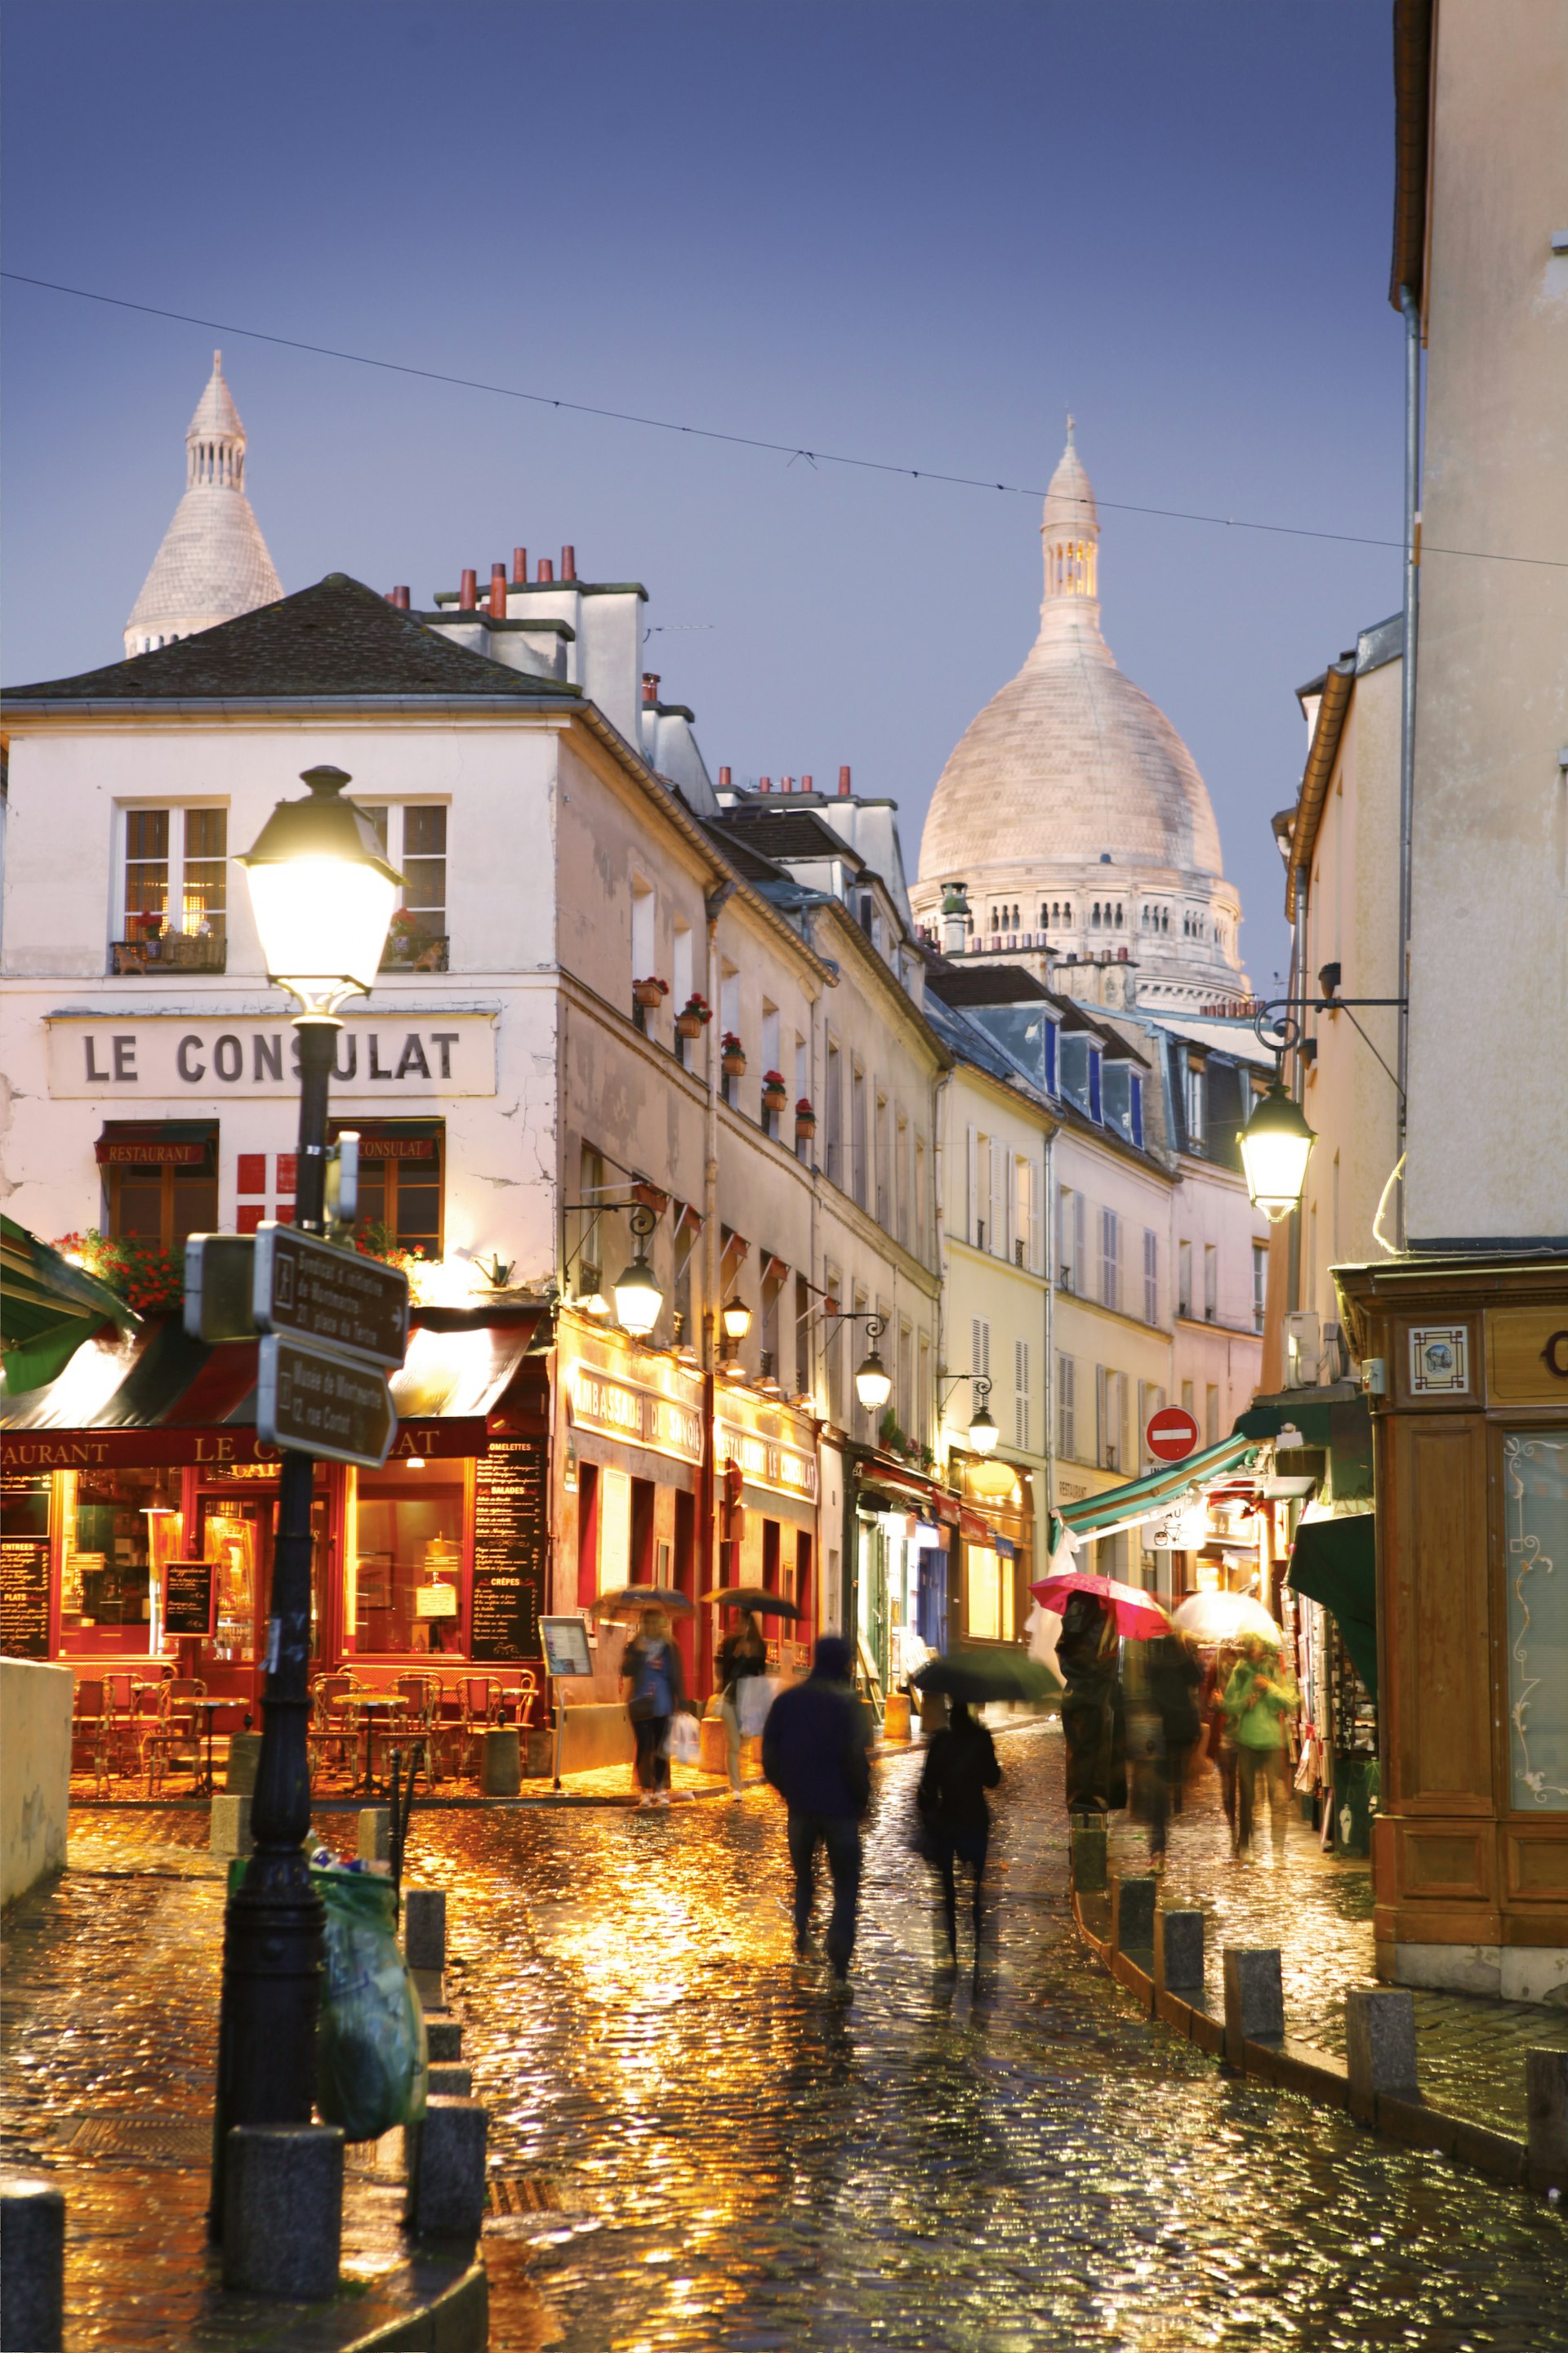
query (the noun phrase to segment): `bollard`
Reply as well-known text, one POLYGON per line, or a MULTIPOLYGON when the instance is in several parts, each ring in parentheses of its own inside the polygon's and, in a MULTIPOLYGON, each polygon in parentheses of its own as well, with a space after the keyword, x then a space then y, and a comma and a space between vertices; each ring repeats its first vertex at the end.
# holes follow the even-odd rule
POLYGON ((1119 1873, 1110 1875, 1111 1943, 1118 1951, 1145 1951, 1152 1948, 1158 1882, 1152 1874, 1125 1874, 1119 1873))
POLYGON ((704 1715, 700 1724, 700 1767, 703 1772, 722 1777, 727 1771, 727 1728, 721 1715, 704 1715))
POLYGON ((436 2063, 428 2067, 427 2097, 440 2097, 471 2099, 473 2095, 472 2070, 467 2066, 454 2063, 436 2063))
POLYGON ((1349 2099, 1352 2113, 1363 2120, 1371 2120, 1379 2093, 1412 2097, 1418 2090, 1413 1994, 1403 1989, 1352 1989, 1345 1995, 1345 2024, 1349 2099))
POLYGON ((1072 1890, 1079 1894, 1104 1894, 1107 1884, 1107 1825, 1104 1814, 1081 1814, 1071 1817, 1070 1840, 1070 1867, 1072 1890))
POLYGON ((403 1929, 405 1957, 410 1969, 441 1971, 446 1966, 446 1891, 429 1887, 408 1887, 403 1891, 403 1929))
POLYGON ((254 1793, 262 1740, 260 1732, 241 1731, 232 1734, 226 1770, 225 1789, 226 1793, 249 1796, 254 1793))
POLYGON ((391 1815, 389 1807, 376 1806, 361 1810, 358 1815, 357 1856, 363 1862, 391 1862, 391 1815))
POLYGON ((1529 2177, 1533 2187, 1568 2189, 1568 2050, 1528 2049, 1525 2060, 1529 2177))
POLYGON ((237 2292, 302 2301, 323 2301, 335 2295, 339 2287, 343 2172, 343 2133, 331 2125, 233 2126, 227 2136, 224 2184, 223 2286, 237 2292))
POLYGON ((1244 2065, 1244 2042, 1279 2041, 1285 2035, 1280 1956, 1279 1948, 1226 1947, 1223 1957, 1226 2059, 1233 2068, 1244 2065))
POLYGON ((1154 1979, 1157 1988, 1176 1991, 1202 1990, 1205 1984, 1205 1916, 1200 1910, 1180 1911, 1159 1911, 1154 1925, 1154 1979))
POLYGON ((462 2028, 458 2020, 449 2012, 437 2011, 426 2016, 427 2056, 430 2063, 454 2063, 461 2059, 462 2028))
POLYGON ((885 1742, 909 1743, 910 1736, 910 1702, 907 1693, 892 1692, 888 1694, 884 1704, 883 1737, 885 1742))
POLYGON ((482 1734, 481 1795, 493 1798, 515 1797, 521 1792, 521 1768, 519 1735, 516 1727, 491 1727, 482 1734))
POLYGON ((0 2185, 0 2348, 6 2353, 58 2353, 63 2342, 65 2202, 62 2191, 45 2179, 11 2174, 0 2185))
POLYGON ((212 1798, 209 1834, 209 1851, 216 1856, 226 1858, 248 1855, 255 1848, 251 1826, 252 1797, 248 1794, 220 1793, 212 1798))
POLYGON ((487 2120, 485 2108, 472 2100, 432 2098, 421 2123, 405 2128, 405 2160, 409 2187, 407 2225, 416 2234, 477 2238, 482 2223, 487 2189, 485 2167, 487 2120))

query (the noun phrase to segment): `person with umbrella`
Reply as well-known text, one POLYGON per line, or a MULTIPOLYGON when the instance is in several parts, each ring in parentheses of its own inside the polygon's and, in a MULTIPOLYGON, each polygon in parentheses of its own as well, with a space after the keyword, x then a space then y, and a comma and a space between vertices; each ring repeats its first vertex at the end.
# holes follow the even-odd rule
POLYGON ((1273 1851, 1277 1860, 1284 1854, 1289 1799, 1286 1767, 1286 1718, 1299 1703, 1296 1684, 1281 1666, 1277 1646, 1257 1632, 1248 1632, 1242 1637, 1242 1654, 1225 1689, 1221 1704, 1235 1740, 1237 1766, 1237 1852, 1248 1852, 1252 1842, 1258 1778, 1263 1776, 1270 1807, 1273 1851))
POLYGON ((816 1848, 826 1846, 833 1886, 833 1908, 826 1938, 827 1953, 837 1985, 847 1985, 857 1930, 862 1854, 859 1825, 870 1801, 869 1721, 850 1683, 850 1646, 837 1635, 819 1637, 809 1678, 779 1694, 768 1715, 763 1736, 763 1776, 784 1799, 787 1810, 788 1850, 795 1878, 794 1924, 796 1955, 808 1954, 807 1931, 814 1899, 816 1848))
POLYGON ((746 1606, 741 1609, 739 1625, 727 1634, 720 1647, 716 1663, 720 1684, 720 1713, 725 1726, 727 1771, 731 1799, 739 1800, 743 1796, 741 1766, 742 1729, 741 1713, 743 1685, 750 1680, 766 1674, 767 1662, 766 1646, 752 1609, 746 1606))
POLYGON ((669 1764, 665 1746, 672 1716, 685 1700, 684 1673, 679 1651, 672 1637, 668 1617, 663 1607, 652 1606, 641 1609, 637 1634, 624 1648, 619 1674, 627 1686, 627 1707, 636 1742, 636 1776, 641 1793, 639 1807, 669 1804, 669 1764))
POLYGON ((1066 1597, 1057 1649, 1058 1665, 1065 1684, 1061 1711, 1066 1758, 1066 1796, 1068 1814, 1105 1814, 1112 1808, 1115 1735, 1119 1706, 1119 1630, 1114 1604, 1080 1586, 1066 1597))
POLYGON ((1000 1784, 1001 1771, 990 1729, 972 1714, 966 1699, 951 1696, 949 1724, 931 1741, 917 1794, 917 1805, 925 1834, 925 1851, 940 1873, 946 1934, 952 1962, 956 1965, 958 1951, 956 1865, 962 1860, 973 1874, 973 1921, 975 1967, 979 1968, 982 1945, 984 1877, 989 1842, 990 1811, 985 1792, 1000 1784))

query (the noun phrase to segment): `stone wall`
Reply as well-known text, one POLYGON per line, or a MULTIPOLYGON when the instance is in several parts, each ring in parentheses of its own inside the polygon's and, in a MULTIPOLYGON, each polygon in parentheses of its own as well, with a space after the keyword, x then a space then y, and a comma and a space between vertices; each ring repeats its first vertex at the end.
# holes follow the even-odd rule
POLYGON ((74 1680, 70 1668, 5 1658, 0 1662, 0 1902, 8 1904, 45 1875, 65 1867, 74 1680))

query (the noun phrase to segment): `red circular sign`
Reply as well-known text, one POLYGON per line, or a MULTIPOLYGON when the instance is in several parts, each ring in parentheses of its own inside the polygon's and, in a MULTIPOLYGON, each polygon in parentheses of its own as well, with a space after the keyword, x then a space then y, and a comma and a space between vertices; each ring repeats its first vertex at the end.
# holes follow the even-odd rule
POLYGON ((1183 1407, 1165 1407, 1155 1412, 1145 1426, 1145 1443, 1148 1452, 1158 1461, 1173 1462, 1181 1461, 1193 1452, 1197 1446, 1199 1435, 1198 1426, 1193 1415, 1183 1407))

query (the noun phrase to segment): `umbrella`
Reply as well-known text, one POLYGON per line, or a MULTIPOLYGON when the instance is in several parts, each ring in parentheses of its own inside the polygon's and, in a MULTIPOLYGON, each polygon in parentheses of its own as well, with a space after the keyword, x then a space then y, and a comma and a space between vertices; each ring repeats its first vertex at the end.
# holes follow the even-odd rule
POLYGON ((1260 1602, 1243 1593, 1215 1591, 1190 1596, 1176 1610, 1172 1622, 1176 1629, 1205 1645, 1236 1641, 1253 1633, 1278 1646, 1284 1641, 1281 1629, 1260 1602))
POLYGON ((730 1586, 719 1588, 702 1598, 705 1601, 751 1611, 758 1615, 767 1615, 791 1620, 799 1620, 803 1614, 798 1604, 786 1597, 763 1587, 752 1586, 730 1586))
POLYGON ((661 1609, 667 1611, 691 1613, 695 1607, 690 1599, 677 1589, 662 1586, 633 1584, 601 1595, 592 1605, 592 1614, 604 1618, 632 1618, 644 1609, 661 1609))
POLYGON ((1047 1609, 1060 1614, 1072 1592, 1084 1591, 1113 1605, 1119 1634, 1133 1640, 1150 1640, 1169 1633, 1172 1622, 1164 1609, 1152 1595, 1117 1581, 1080 1572, 1056 1573, 1030 1586, 1031 1594, 1047 1609))
POLYGON ((976 1704, 990 1701, 1039 1701, 1058 1697, 1063 1687, 1058 1678, 1042 1663, 1017 1651, 970 1649, 952 1651, 930 1659, 910 1677, 910 1684, 923 1693, 938 1694, 976 1704))

